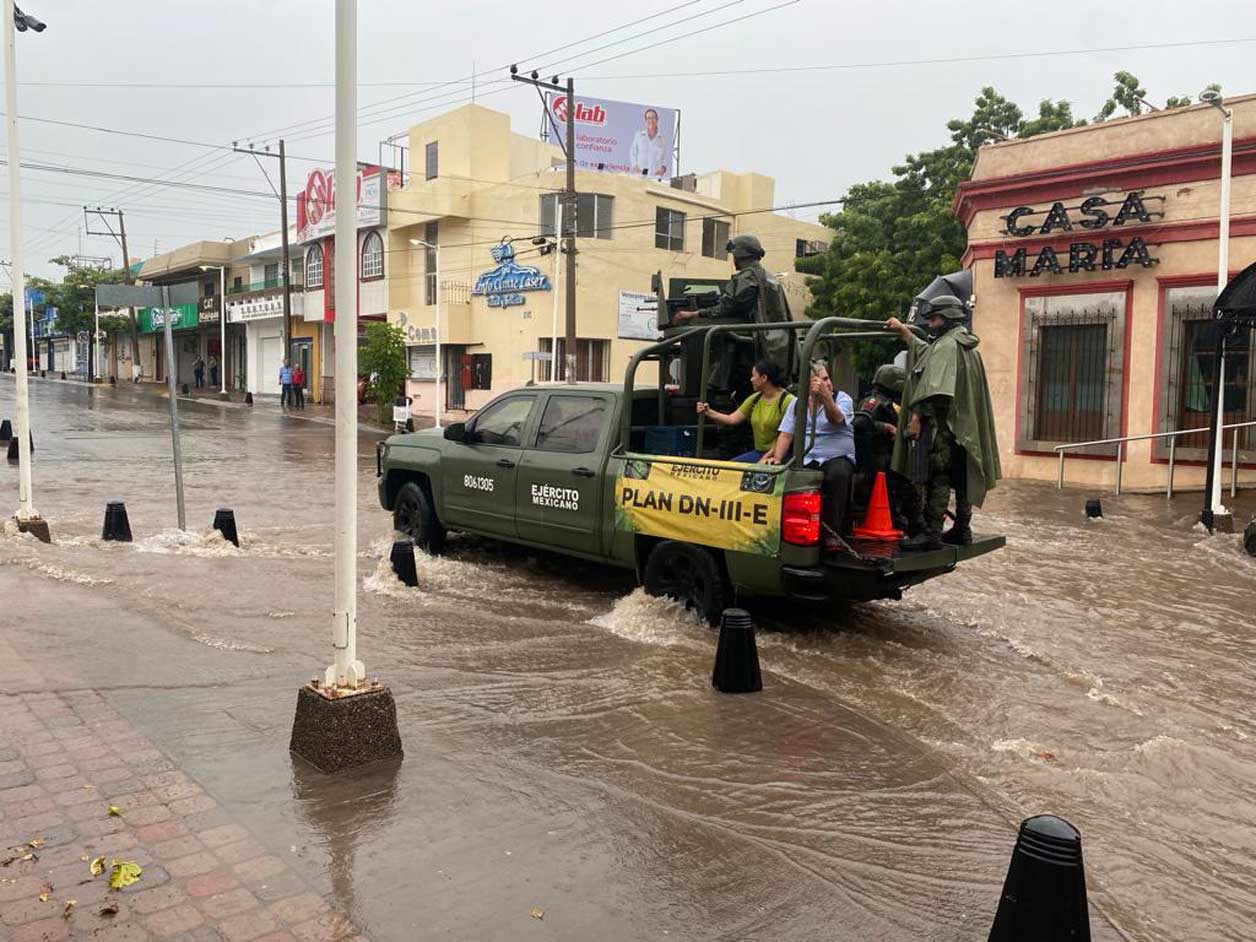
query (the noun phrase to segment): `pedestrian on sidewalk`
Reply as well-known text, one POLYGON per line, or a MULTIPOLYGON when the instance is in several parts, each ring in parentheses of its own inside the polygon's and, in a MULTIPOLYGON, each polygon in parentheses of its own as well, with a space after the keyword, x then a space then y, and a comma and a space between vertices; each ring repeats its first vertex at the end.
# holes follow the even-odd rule
POLYGON ((194 384, 196 388, 204 388, 204 382, 205 362, 198 353, 195 358, 193 363, 194 377, 194 384))
POLYGON ((278 377, 281 390, 281 408, 285 408, 289 405, 292 394, 292 371, 289 362, 286 358, 280 367, 278 377))
POLYGON ((211 354, 209 358, 208 365, 210 373, 210 382, 211 386, 219 386, 219 366, 216 355, 211 354))
POLYGON ((304 371, 299 363, 292 369, 292 392, 294 397, 295 407, 300 410, 304 410, 305 406, 304 392, 305 376, 304 371))

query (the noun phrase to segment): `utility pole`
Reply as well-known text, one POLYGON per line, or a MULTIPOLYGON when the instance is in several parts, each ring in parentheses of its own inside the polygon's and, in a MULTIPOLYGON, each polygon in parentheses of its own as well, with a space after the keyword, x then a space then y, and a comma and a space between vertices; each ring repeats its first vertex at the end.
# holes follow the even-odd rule
MULTIPOLYGON (((562 237, 562 254, 566 256, 565 281, 565 369, 567 383, 576 383, 576 266, 577 196, 575 182, 575 111, 574 78, 568 77, 564 85, 559 85, 559 76, 555 75, 548 82, 540 79, 536 70, 526 77, 518 74, 517 65, 511 65, 510 69, 511 79, 536 87, 539 95, 542 88, 565 96, 566 108, 566 140, 563 148, 566 159, 566 184, 559 201, 562 208, 560 232, 562 237)), ((555 124, 550 105, 542 96, 549 122, 555 124)), ((552 376, 557 379, 557 348, 552 363, 552 376)))
MULTIPOLYGON (((84 206, 86 233, 89 235, 113 237, 119 244, 121 249, 125 284, 130 285, 134 283, 129 260, 123 210, 114 208, 104 209, 98 206, 93 211, 84 206), (97 215, 107 230, 107 232, 93 232, 87 219, 91 215, 97 215), (119 231, 115 234, 106 217, 117 217, 119 231)), ((134 307, 128 307, 132 354, 132 382, 136 382, 142 370, 138 341, 138 324, 134 307)))
MULTIPOLYGON (((276 195, 280 203, 282 254, 282 271, 284 326, 284 358, 291 362, 293 337, 291 308, 290 258, 286 177, 285 140, 279 139, 277 153, 270 152, 270 145, 266 145, 262 150, 258 150, 251 144, 244 148, 239 147, 237 142, 233 142, 233 151, 250 155, 260 164, 259 158, 264 156, 279 159, 279 188, 276 195)), ((274 193, 276 189, 263 168, 263 172, 274 193)))
POLYGON ((5 75, 5 103, 7 134, 9 198, 9 232, 12 261, 13 306, 15 345, 18 362, 16 373, 15 434, 18 439, 18 507, 15 516, 19 531, 32 533, 45 542, 50 542, 49 527, 34 508, 32 492, 30 415, 26 363, 26 322, 25 301, 26 293, 20 177, 20 154, 18 120, 16 53, 16 30, 26 31, 33 27, 37 33, 45 29, 44 24, 16 9, 13 0, 3 0, 5 75))

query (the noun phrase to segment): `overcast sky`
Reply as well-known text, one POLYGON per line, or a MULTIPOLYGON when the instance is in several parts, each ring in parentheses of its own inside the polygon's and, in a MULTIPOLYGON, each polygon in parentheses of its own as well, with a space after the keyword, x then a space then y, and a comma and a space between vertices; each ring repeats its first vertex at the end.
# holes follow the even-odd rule
MULTIPOLYGON (((367 109, 357 140, 360 159, 376 160, 378 141, 469 97, 468 75, 479 72, 477 101, 510 114, 516 132, 535 134, 541 110, 534 90, 502 82, 509 62, 576 76, 578 94, 668 105, 682 110, 682 171, 754 170, 776 177, 778 203, 834 199, 854 182, 886 176, 903 154, 946 143, 945 121, 968 113, 980 86, 990 84, 1031 112, 1042 97, 1069 99, 1078 114, 1091 116, 1110 92, 1112 73, 1124 67, 1141 77, 1152 101, 1196 92, 1214 80, 1230 95, 1256 91, 1256 4, 1234 0, 1065 5, 819 0, 644 0, 636 4, 598 0, 580 2, 359 0, 359 107, 367 109), (886 63, 1236 39, 1238 43, 913 65, 886 63), (868 67, 754 74, 676 75, 683 73, 839 65, 868 67), (685 37, 648 50, 633 51, 675 36, 685 37)), ((47 32, 18 34, 19 114, 215 144, 286 136, 290 153, 331 165, 332 143, 327 122, 333 111, 333 0, 24 0, 24 9, 48 22, 47 32)), ((263 200, 68 174, 23 170, 26 270, 51 277, 61 272, 46 260, 61 253, 121 256, 112 240, 82 235, 81 204, 117 205, 126 210, 131 256, 144 257, 198 239, 238 238, 277 228, 277 207, 263 200)), ((259 191, 268 187, 253 159, 229 152, 23 120, 21 126, 23 162, 259 191)), ((299 188, 313 163, 294 159, 289 168, 290 190, 299 188)), ((7 224, 0 236, 0 258, 11 255, 7 224)), ((1239 128, 1235 137, 1256 135, 1256 128, 1239 128)))

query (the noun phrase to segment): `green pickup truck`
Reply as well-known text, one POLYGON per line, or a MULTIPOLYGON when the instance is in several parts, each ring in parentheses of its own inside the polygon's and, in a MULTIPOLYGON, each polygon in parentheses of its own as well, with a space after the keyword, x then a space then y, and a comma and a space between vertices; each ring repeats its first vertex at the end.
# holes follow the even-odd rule
MULTIPOLYGON (((819 472, 803 468, 803 410, 799 410, 794 456, 778 467, 727 462, 694 408, 698 389, 706 387, 711 336, 725 330, 742 339, 754 326, 715 325, 682 331, 634 355, 624 384, 555 384, 514 389, 494 399, 467 422, 392 436, 378 445, 377 467, 380 504, 393 513, 395 527, 431 553, 443 552, 448 531, 470 533, 634 570, 648 593, 677 598, 716 624, 722 609, 750 596, 782 597, 804 601, 898 599, 903 589, 948 572, 960 562, 1003 546, 1002 536, 979 537, 970 545, 906 554, 895 543, 855 540, 852 553, 826 554, 821 551, 819 472), (701 377, 676 377, 693 344, 703 345, 701 377), (634 389, 637 367, 650 360, 659 363, 656 388, 634 389)), ((807 324, 802 363, 834 336, 847 340, 870 336, 866 324, 831 318, 807 324)))

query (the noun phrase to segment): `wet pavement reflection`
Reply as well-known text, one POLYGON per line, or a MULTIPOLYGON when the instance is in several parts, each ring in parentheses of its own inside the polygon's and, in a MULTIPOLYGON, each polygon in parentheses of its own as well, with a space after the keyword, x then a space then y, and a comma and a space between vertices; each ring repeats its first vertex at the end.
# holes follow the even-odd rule
MULTIPOLYGON (((404 588, 389 571, 390 521, 375 499, 373 435, 360 438, 360 654, 394 688, 407 755, 403 764, 333 780, 300 767, 285 752, 298 684, 325 666, 331 593, 332 428, 266 410, 197 402, 183 408, 189 533, 176 530, 166 404, 145 392, 34 382, 36 505, 52 524, 53 546, 0 535, 0 577, 8 593, 27 591, 40 614, 32 647, 79 661, 78 670, 377 939, 410 939, 422 931, 464 938, 981 939, 988 931, 1018 820, 1044 810, 1068 817, 1083 831, 1092 899, 1131 939, 1247 939, 1256 910, 1256 709, 1251 675, 1256 569, 1235 536, 1208 538, 1191 526, 1199 496, 1104 496, 1104 519, 1083 517, 1084 494, 1018 481, 994 491, 976 529, 1007 533, 1008 547, 891 602, 833 611, 754 603, 765 692, 722 698, 708 687, 714 636, 691 615, 635 590, 630 574, 461 536, 443 558, 418 557, 420 588, 404 588), (106 501, 126 500, 135 544, 99 541, 106 501), (239 550, 208 529, 216 507, 233 507, 242 538, 239 550)), ((0 378, 0 415, 11 413, 12 380, 0 378)), ((1241 520, 1256 507, 1250 495, 1238 501, 1241 520)), ((1096 938, 1119 937, 1097 920, 1096 938)), ((4 498, 16 503, 12 471, 4 498)))

